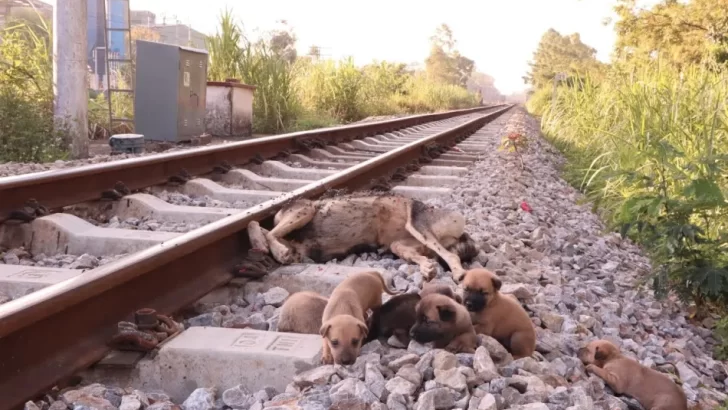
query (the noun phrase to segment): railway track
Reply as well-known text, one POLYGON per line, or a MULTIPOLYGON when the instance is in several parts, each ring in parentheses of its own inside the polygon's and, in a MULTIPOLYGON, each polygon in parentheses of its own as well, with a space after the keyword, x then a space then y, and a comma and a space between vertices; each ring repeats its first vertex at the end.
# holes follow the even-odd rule
POLYGON ((130 319, 139 308, 151 308, 163 314, 172 314, 234 278, 233 268, 249 250, 245 228, 250 221, 260 221, 265 226, 279 207, 296 197, 314 198, 334 189, 383 189, 422 199, 445 194, 472 161, 476 160, 480 148, 476 131, 512 107, 495 106, 269 137, 226 145, 0 179, 0 238, 4 247, 14 249, 24 246, 23 264, 0 264, 0 279, 20 288, 12 301, 0 305, 0 397, 0 408, 15 408, 65 378, 105 357, 118 322, 130 319), (40 255, 75 255, 70 270, 48 265, 40 255), (55 276, 56 284, 44 280, 55 276))

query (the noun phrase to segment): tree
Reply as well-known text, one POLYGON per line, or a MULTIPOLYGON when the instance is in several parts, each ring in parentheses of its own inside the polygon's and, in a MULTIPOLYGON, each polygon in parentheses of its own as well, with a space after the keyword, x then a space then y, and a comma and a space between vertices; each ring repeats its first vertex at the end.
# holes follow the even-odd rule
POLYGON ((686 3, 675 0, 663 0, 650 9, 638 9, 634 0, 620 0, 615 9, 619 19, 615 25, 617 36, 615 47, 616 58, 623 61, 640 61, 652 59, 656 57, 679 67, 695 63, 704 63, 724 65, 728 62, 728 0, 692 0, 686 3))
POLYGON ((578 33, 565 36, 553 29, 549 29, 542 37, 530 65, 530 71, 524 79, 527 84, 531 84, 536 88, 541 88, 550 84, 557 74, 564 73, 568 76, 582 76, 587 74, 596 73, 602 68, 602 64, 596 59, 596 50, 582 42, 578 33))
POLYGON ((443 24, 436 29, 435 33, 431 38, 431 49, 430 54, 426 60, 426 71, 428 76, 434 80, 444 83, 465 86, 474 68, 474 61, 460 54, 455 48, 456 42, 451 29, 445 24, 443 24))
POLYGON ((481 72, 475 71, 467 81, 467 89, 472 92, 479 92, 485 102, 499 102, 502 96, 494 84, 495 81, 493 77, 487 74, 481 72))
POLYGON ((282 25, 282 28, 274 30, 270 33, 269 45, 272 52, 290 63, 293 63, 297 57, 297 53, 295 45, 297 39, 292 29, 288 24, 286 20, 282 20, 278 23, 282 25))

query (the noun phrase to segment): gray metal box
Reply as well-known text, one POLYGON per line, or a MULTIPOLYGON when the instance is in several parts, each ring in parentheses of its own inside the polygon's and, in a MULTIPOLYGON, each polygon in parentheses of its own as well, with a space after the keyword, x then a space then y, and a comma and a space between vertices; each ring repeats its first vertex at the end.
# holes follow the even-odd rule
POLYGON ((206 113, 206 88, 208 53, 203 50, 140 40, 136 40, 136 63, 134 108, 135 132, 144 135, 147 140, 180 142, 187 141, 204 133, 204 120, 206 113))

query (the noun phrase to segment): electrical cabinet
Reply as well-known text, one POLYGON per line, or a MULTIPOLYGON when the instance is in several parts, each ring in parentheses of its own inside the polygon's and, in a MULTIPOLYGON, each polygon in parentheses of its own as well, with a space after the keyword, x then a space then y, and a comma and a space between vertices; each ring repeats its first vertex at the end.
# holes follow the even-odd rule
POLYGON ((207 70, 208 53, 204 50, 141 40, 136 40, 135 98, 134 102, 135 132, 144 135, 145 140, 179 142, 188 141, 203 134, 205 130, 207 70))

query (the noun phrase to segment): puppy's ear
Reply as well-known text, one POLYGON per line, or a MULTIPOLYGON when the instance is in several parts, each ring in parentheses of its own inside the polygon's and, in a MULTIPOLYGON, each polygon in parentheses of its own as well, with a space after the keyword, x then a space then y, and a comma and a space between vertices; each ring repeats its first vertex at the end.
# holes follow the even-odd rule
POLYGON ((456 313, 452 307, 445 305, 441 306, 437 306, 439 317, 441 321, 446 322, 453 322, 456 316, 456 313))
POLYGON ((502 286, 502 282, 499 278, 493 277, 492 279, 492 283, 494 290, 498 291, 500 290, 502 286))
POLYGON ((459 304, 463 304, 463 302, 462 298, 458 293, 454 292, 453 295, 454 300, 459 304))
POLYGON ((327 334, 331 327, 331 324, 329 323, 323 323, 319 331, 319 332, 322 337, 326 337, 327 334))
POLYGON ((357 324, 361 333, 361 339, 365 339, 368 335, 368 329, 366 325, 362 322, 358 322, 357 324))
POLYGON ((608 352, 604 351, 605 350, 600 350, 598 346, 594 348, 596 349, 595 350, 594 359, 596 360, 603 361, 607 359, 608 357, 608 352))

